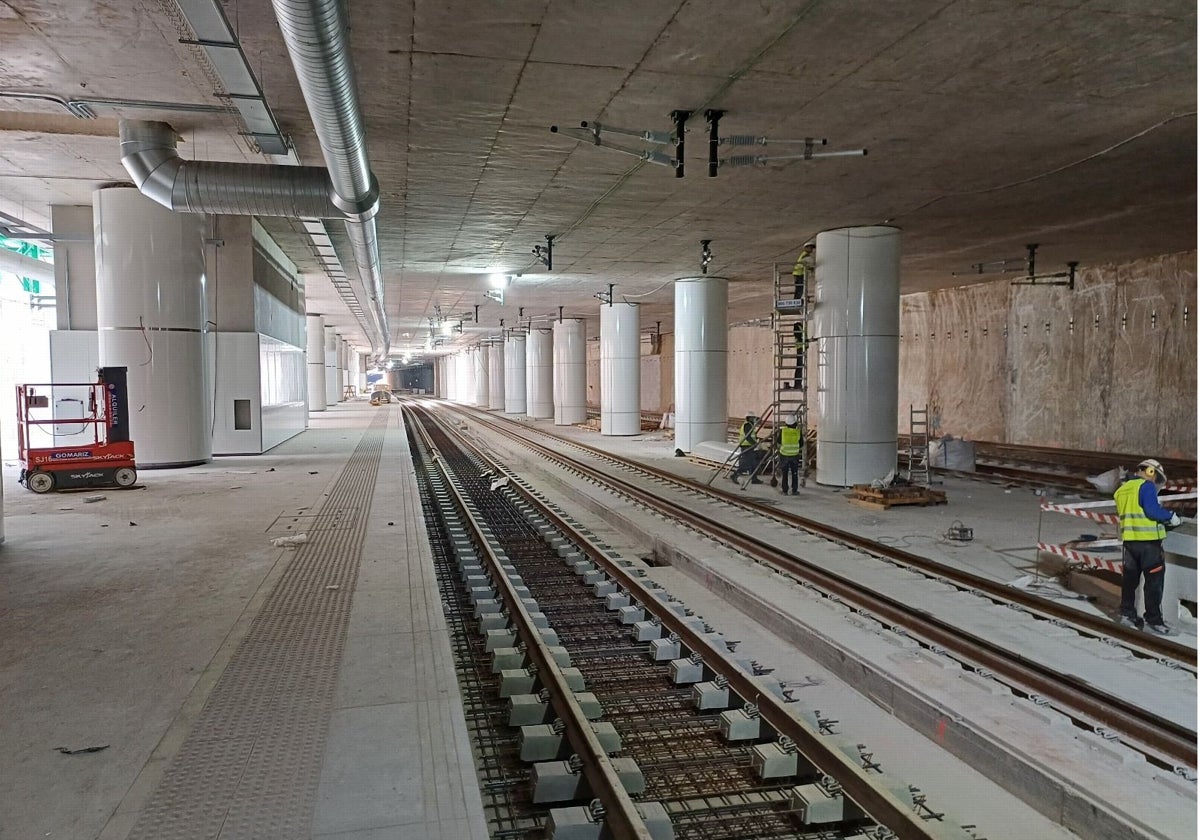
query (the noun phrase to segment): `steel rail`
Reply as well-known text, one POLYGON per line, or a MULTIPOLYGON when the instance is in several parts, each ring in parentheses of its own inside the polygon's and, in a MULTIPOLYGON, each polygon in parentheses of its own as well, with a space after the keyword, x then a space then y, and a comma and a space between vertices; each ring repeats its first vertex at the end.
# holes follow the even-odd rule
POLYGON ((678 502, 663 498, 625 480, 605 473, 510 430, 491 424, 496 431, 577 472, 609 486, 640 503, 681 521, 694 529, 804 580, 877 618, 902 628, 911 636, 952 653, 958 659, 979 670, 985 670, 1031 696, 1042 697, 1070 716, 1124 735, 1125 740, 1136 747, 1195 769, 1197 760, 1196 732, 1078 680, 1070 677, 926 613, 916 611, 901 602, 821 568, 757 538, 708 519, 678 502))
MULTIPOLYGON (((906 805, 889 790, 875 784, 870 772, 793 714, 785 701, 764 690, 750 675, 727 658, 727 653, 684 622, 683 617, 663 606, 659 597, 637 577, 611 559, 604 550, 517 481, 508 484, 556 527, 569 537, 590 560, 602 569, 695 653, 700 653, 708 667, 729 681, 729 687, 741 697, 754 702, 761 717, 780 734, 791 738, 801 755, 840 784, 844 795, 860 807, 873 819, 893 832, 899 840, 946 840, 947 836, 964 837, 961 833, 949 834, 948 826, 927 821, 910 805, 906 805)), ((514 475, 501 462, 425 409, 420 409, 466 450, 491 466, 498 475, 514 475)))
POLYGON ((419 422, 416 427, 426 448, 435 455, 434 461, 472 534, 476 547, 492 569, 494 583, 504 601, 515 630, 525 645, 527 654, 536 666, 539 679, 549 691, 551 704, 565 727, 564 731, 577 755, 582 759, 582 769, 594 794, 603 804, 605 826, 616 840, 653 840, 651 835, 583 711, 577 703, 562 671, 552 656, 526 608, 476 519, 470 512, 468 504, 458 486, 458 478, 450 473, 445 458, 419 422))
MULTIPOLYGON (((650 466, 630 461, 612 453, 583 443, 553 435, 540 429, 533 429, 540 434, 626 468, 642 472, 656 479, 677 485, 686 490, 711 496, 734 506, 855 549, 889 562, 899 563, 927 575, 942 579, 962 588, 978 591, 999 602, 1017 605, 1046 619, 1066 623, 1084 635, 1116 640, 1137 653, 1170 659, 1195 674, 1197 669, 1197 650, 1161 637, 1123 626, 1105 618, 1084 613, 1001 583, 905 550, 805 517, 751 501, 745 497, 650 466)), ((464 412, 511 436, 512 432, 497 423, 497 418, 474 410, 464 412)), ((521 432, 530 428, 520 424, 521 432)))

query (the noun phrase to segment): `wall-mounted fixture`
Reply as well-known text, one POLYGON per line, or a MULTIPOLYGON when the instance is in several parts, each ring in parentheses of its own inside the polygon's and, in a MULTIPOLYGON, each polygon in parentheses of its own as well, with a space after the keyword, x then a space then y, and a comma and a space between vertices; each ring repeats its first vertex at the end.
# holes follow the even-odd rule
POLYGON ((1067 261, 1067 271, 1040 275, 1036 274, 1036 251, 1039 246, 1036 242, 1027 245, 1027 253, 1026 264, 1027 272, 1025 277, 1011 281, 1011 285, 1067 286, 1069 290, 1074 290, 1078 261, 1067 261))

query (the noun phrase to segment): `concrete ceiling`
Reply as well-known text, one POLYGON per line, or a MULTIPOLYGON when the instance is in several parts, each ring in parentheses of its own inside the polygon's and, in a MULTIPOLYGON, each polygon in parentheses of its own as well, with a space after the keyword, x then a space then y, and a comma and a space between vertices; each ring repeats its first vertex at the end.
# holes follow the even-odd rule
MULTIPOLYGON (((481 329, 514 323, 518 312, 595 314, 594 294, 610 282, 645 304, 643 326, 671 318, 671 278, 698 272, 701 239, 713 239, 711 273, 731 277, 731 321, 767 316, 772 262, 791 262, 804 239, 825 228, 889 222, 904 229, 903 289, 909 291, 961 284, 972 263, 1023 256, 1025 242, 1040 242, 1039 268, 1058 270, 1070 259, 1089 266, 1196 247, 1196 7, 1194 2, 937 0, 756 0, 605 0, 355 0, 347 5, 372 163, 382 189, 381 231, 389 313, 396 349, 423 344, 435 304, 448 314, 480 307, 481 329), (826 136, 830 149, 868 147, 869 156, 775 163, 706 175, 706 128, 699 114, 689 123, 687 175, 548 131, 588 120, 635 129, 670 130, 669 111, 723 108, 722 133, 764 135, 774 141, 826 136), (482 297, 490 271, 521 272, 502 307, 482 297), (529 252, 555 233, 554 272, 546 273, 529 252)), ((192 48, 180 44, 173 0, 0 0, 0 85, 7 90, 214 104, 213 86, 192 48)), ((52 103, 0 97, 0 210, 44 225, 50 203, 87 203, 96 185, 124 178, 115 140, 118 117, 168 119, 186 139, 182 154, 203 159, 254 160, 234 115, 98 108, 99 120, 79 120, 52 103)), ((279 121, 305 163, 320 163, 320 150, 268 2, 225 2, 225 8, 279 121)), ((324 311, 353 334, 350 315, 325 279, 309 275, 310 309, 324 311)), ((301 268, 317 271, 297 224, 264 220, 301 268)), ((735 152, 790 154, 796 147, 776 143, 735 152)), ((633 137, 614 137, 629 146, 648 147, 633 137)))

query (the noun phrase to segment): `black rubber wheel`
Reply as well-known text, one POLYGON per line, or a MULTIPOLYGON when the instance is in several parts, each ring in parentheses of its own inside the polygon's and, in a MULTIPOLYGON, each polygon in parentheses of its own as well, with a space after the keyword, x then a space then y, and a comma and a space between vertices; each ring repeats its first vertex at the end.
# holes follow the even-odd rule
POLYGON ((38 470, 30 473, 26 477, 25 483, 27 488, 31 491, 38 494, 44 494, 53 490, 56 482, 54 476, 50 473, 38 470))
POLYGON ((133 487, 137 480, 137 474, 135 468, 118 468, 115 472, 114 477, 114 481, 117 486, 123 488, 133 487))

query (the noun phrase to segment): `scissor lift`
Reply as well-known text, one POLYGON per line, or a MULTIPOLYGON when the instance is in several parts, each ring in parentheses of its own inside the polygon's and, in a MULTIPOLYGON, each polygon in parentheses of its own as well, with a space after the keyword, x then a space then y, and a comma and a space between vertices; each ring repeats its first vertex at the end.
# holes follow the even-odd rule
POLYGON ((137 481, 134 443, 130 440, 126 378, 127 369, 123 367, 100 368, 96 383, 56 383, 24 384, 16 386, 17 412, 18 456, 21 463, 19 482, 32 492, 42 494, 57 490, 97 487, 131 488, 137 481), (50 408, 50 396, 55 388, 88 389, 87 409, 83 417, 59 418, 35 415, 35 410, 50 408), (40 447, 32 445, 31 431, 58 425, 79 426, 81 439, 90 428, 90 440, 73 445, 40 447))

